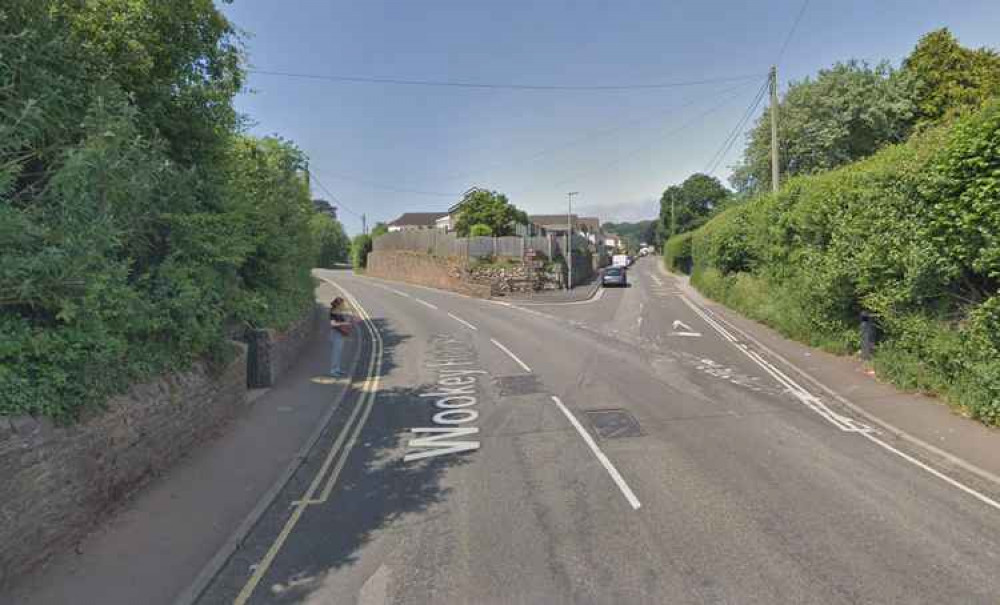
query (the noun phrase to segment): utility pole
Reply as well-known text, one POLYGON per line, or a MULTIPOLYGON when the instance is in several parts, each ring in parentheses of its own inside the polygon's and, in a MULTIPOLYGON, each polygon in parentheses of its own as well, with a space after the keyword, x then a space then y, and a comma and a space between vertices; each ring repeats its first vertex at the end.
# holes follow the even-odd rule
POLYGON ((567 243, 565 256, 567 263, 568 271, 567 288, 572 289, 573 256, 572 245, 572 199, 574 195, 578 195, 579 192, 568 192, 567 235, 567 243))
POLYGON ((366 235, 367 235, 368 231, 367 230, 366 215, 364 212, 361 216, 362 224, 362 233, 366 235))
POLYGON ((676 226, 675 203, 675 196, 671 195, 671 222, 670 237, 676 236, 676 226))
POLYGON ((771 127, 771 147, 772 189, 774 193, 778 192, 780 187, 778 137, 778 91, 776 66, 772 66, 770 73, 770 105, 771 127))

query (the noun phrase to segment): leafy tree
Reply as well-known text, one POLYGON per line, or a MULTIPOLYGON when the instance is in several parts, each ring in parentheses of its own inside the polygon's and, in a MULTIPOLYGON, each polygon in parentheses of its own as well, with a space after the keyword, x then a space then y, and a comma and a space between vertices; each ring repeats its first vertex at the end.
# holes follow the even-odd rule
POLYGON ((469 234, 474 237, 483 237, 492 235, 492 230, 489 225, 479 223, 471 226, 469 234))
POLYGON ((356 269, 363 269, 367 267, 368 254, 373 250, 373 241, 371 235, 365 234, 360 234, 354 237, 351 247, 351 252, 352 266, 356 269))
POLYGON ((687 178, 683 183, 669 187, 662 194, 660 202, 660 220, 662 232, 669 237, 677 233, 683 233, 696 228, 706 221, 713 211, 727 200, 731 194, 717 178, 704 174, 696 173, 687 178))
POLYGON ((338 263, 343 263, 347 261, 350 253, 351 243, 340 222, 325 213, 317 212, 310 220, 310 228, 318 249, 316 267, 331 268, 338 263))
POLYGON ((903 62, 903 72, 914 81, 914 97, 919 118, 925 121, 933 121, 954 112, 978 106, 987 98, 1000 94, 1000 54, 990 48, 970 49, 962 47, 948 29, 941 29, 929 33, 922 37, 913 51, 903 62))
POLYGON ((388 233, 388 225, 382 221, 376 223, 373 227, 371 231, 371 237, 375 238, 388 233))
POLYGON ((492 234, 498 236, 509 235, 513 233, 515 224, 527 224, 528 220, 527 214, 510 203, 505 195, 494 191, 476 189, 468 194, 464 200, 455 227, 459 236, 464 237, 468 235, 472 226, 479 224, 487 225, 491 230, 492 234))
POLYGON ((620 223, 609 222, 603 223, 602 227, 605 232, 617 235, 625 240, 627 249, 631 252, 637 251, 640 243, 646 243, 650 245, 656 245, 660 240, 660 223, 658 219, 652 219, 635 222, 618 222, 620 223))
MULTIPOLYGON (((901 142, 907 137, 914 123, 915 112, 910 81, 884 62, 873 68, 864 63, 851 60, 820 71, 815 79, 807 78, 800 82, 793 82, 779 104, 779 152, 781 174, 790 176, 824 171, 870 155, 886 144, 901 142)), ((771 186, 771 127, 770 108, 766 108, 748 136, 748 142, 741 163, 735 167, 730 182, 738 192, 756 193, 769 190, 771 186)))

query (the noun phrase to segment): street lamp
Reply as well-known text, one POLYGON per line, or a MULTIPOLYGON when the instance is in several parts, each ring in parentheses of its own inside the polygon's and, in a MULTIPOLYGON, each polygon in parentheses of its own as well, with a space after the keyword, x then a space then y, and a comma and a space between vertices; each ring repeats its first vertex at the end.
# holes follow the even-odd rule
POLYGON ((572 221, 571 217, 572 213, 572 197, 579 194, 579 192, 567 192, 568 201, 566 251, 565 255, 567 263, 568 270, 567 289, 572 289, 573 286, 572 281, 573 258, 572 253, 572 221))

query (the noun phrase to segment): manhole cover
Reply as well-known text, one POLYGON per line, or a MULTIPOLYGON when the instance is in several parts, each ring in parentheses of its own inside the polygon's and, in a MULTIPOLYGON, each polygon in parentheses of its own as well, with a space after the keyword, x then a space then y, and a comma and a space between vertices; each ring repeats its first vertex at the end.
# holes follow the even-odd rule
POLYGON ((629 413, 620 409, 610 409, 608 410, 590 410, 585 413, 598 436, 603 439, 611 439, 642 436, 639 422, 629 413))
POLYGON ((494 379, 500 391, 500 396, 521 395, 526 395, 538 393, 543 391, 542 386, 535 375, 526 375, 500 376, 494 379))

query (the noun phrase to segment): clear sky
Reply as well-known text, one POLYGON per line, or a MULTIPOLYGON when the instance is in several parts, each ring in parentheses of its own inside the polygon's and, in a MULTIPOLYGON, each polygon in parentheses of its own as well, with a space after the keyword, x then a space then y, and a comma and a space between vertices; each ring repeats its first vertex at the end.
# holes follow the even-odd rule
MULTIPOLYGON (((308 153, 315 176, 339 199, 342 219, 349 233, 361 232, 360 213, 367 214, 369 223, 391 220, 403 212, 444 210, 473 184, 502 191, 529 213, 564 212, 567 191, 580 191, 573 204, 608 221, 653 218, 661 190, 706 167, 753 98, 803 5, 802 0, 627 0, 574 2, 559 0, 424 0, 420 1, 238 0, 222 8, 248 36, 247 51, 253 69, 321 75, 572 87, 687 82, 755 75, 754 79, 669 88, 621 90, 536 90, 476 89, 345 82, 251 74, 248 91, 236 105, 254 121, 254 134, 276 134, 295 142, 308 153)), ((841 59, 900 62, 923 33, 947 25, 965 46, 1000 46, 1000 3, 996 0, 811 0, 778 66, 781 83, 802 78, 841 59)), ((742 136, 716 172, 724 180, 743 146, 742 136)), ((314 185, 316 197, 331 197, 314 185)))

